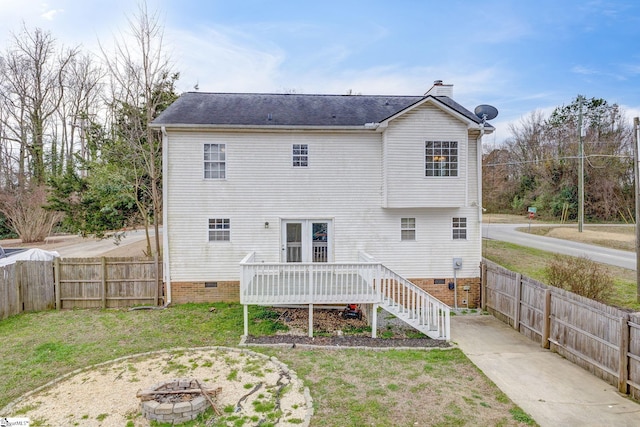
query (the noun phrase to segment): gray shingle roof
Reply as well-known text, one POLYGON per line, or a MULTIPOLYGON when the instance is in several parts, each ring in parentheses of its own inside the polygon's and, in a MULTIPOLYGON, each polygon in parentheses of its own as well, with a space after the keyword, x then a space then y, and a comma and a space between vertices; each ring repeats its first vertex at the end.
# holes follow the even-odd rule
MULTIPOLYGON (((171 125, 221 125, 244 126, 361 126, 367 123, 379 123, 424 99, 423 96, 318 95, 290 94, 220 93, 187 92, 182 95, 152 122, 154 126, 171 125)), ((434 99, 475 122, 480 124, 480 119, 447 96, 438 96, 434 99)))

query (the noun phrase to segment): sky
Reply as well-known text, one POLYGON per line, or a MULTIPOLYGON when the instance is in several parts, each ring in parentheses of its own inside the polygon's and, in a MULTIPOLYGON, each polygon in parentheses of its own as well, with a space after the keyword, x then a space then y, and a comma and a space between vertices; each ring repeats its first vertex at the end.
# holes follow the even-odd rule
MULTIPOLYGON (((510 136, 509 128, 536 110, 548 114, 556 107, 571 103, 578 95, 605 99, 622 107, 629 121, 640 114, 640 3, 636 0, 536 0, 469 0, 321 1, 287 0, 147 0, 148 11, 157 13, 164 30, 164 42, 174 70, 180 72, 178 91, 226 92, 355 94, 378 95, 423 95, 437 79, 453 85, 453 98, 472 111, 478 104, 491 104, 499 110, 499 116, 491 122, 497 130, 486 142, 499 144, 510 136)), ((79 46, 99 55, 99 43, 107 45, 128 32, 129 22, 139 10, 135 0, 0 0, 0 52, 5 52, 11 41, 11 35, 20 32, 23 26, 48 30, 62 46, 79 46)))

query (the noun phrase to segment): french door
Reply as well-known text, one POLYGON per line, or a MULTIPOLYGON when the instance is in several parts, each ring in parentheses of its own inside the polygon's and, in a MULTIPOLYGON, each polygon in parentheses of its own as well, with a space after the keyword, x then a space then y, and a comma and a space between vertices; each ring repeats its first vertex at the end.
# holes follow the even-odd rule
POLYGON ((282 250, 283 262, 330 262, 332 245, 331 232, 331 220, 284 220, 282 228, 282 250))

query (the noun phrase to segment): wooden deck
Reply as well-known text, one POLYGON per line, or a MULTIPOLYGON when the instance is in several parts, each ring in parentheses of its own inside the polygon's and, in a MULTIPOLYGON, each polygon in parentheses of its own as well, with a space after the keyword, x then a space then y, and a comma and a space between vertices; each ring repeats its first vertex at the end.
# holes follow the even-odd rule
MULTIPOLYGON (((436 339, 450 340, 450 308, 406 279, 388 269, 365 253, 359 253, 359 263, 273 263, 255 262, 255 253, 251 252, 241 263, 240 301, 245 307, 245 336, 248 332, 247 305, 308 305, 311 317, 314 304, 363 304, 370 305, 370 321, 372 325, 372 336, 376 334, 376 310, 379 306, 392 313, 410 325, 429 336, 436 339)), ((309 332, 312 336, 312 324, 310 319, 309 332)))

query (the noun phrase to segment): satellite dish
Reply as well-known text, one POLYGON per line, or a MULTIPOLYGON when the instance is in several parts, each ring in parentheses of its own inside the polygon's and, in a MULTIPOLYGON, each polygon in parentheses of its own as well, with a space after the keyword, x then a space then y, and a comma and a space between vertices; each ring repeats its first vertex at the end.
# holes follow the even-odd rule
POLYGON ((475 115, 479 118, 483 120, 491 120, 498 116, 498 110, 494 107, 490 105, 483 104, 476 107, 474 111, 475 115))

